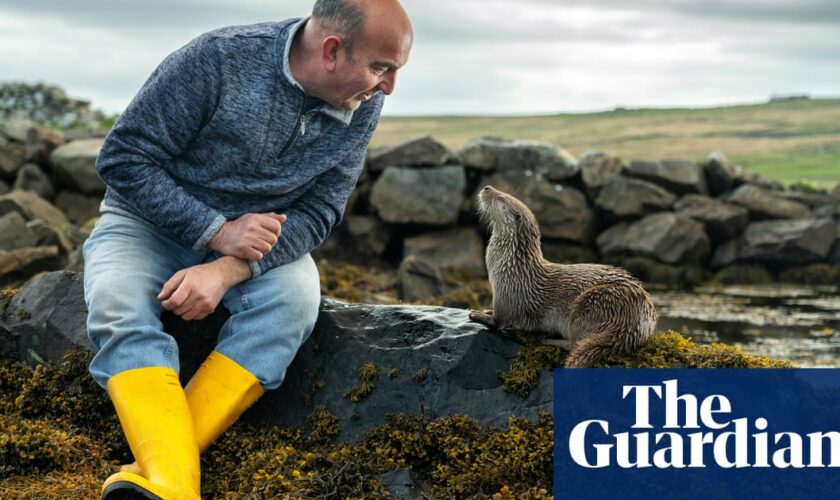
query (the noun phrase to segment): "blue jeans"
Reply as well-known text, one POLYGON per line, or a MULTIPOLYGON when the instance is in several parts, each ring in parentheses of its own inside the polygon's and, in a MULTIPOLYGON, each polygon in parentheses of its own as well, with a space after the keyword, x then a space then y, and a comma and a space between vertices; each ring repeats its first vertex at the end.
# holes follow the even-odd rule
MULTIPOLYGON (((110 377, 126 370, 145 367, 168 367, 179 373, 178 347, 172 336, 163 331, 160 316, 163 307, 156 297, 165 282, 179 270, 216 259, 218 254, 207 251, 196 252, 186 245, 168 237, 146 222, 131 216, 108 212, 102 215, 83 247, 85 264, 84 281, 85 299, 89 313, 87 325, 89 337, 98 350, 90 365, 90 372, 97 383, 104 388, 110 377)), ((320 285, 317 267, 310 255, 306 254, 294 262, 273 269, 256 278, 245 281, 227 291, 221 302, 232 313, 220 332, 215 350, 232 359, 254 375, 266 391, 279 387, 296 352, 311 333, 318 315, 320 300, 320 285)))

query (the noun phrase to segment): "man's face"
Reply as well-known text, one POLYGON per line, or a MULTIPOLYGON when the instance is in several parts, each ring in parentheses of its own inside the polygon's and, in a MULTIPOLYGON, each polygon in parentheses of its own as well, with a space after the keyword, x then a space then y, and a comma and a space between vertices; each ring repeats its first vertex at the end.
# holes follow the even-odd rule
POLYGON ((410 33, 381 32, 366 33, 356 39, 349 57, 342 47, 339 51, 331 97, 327 102, 338 108, 354 111, 364 102, 371 98, 378 90, 389 96, 395 90, 397 71, 406 63, 413 39, 410 33))

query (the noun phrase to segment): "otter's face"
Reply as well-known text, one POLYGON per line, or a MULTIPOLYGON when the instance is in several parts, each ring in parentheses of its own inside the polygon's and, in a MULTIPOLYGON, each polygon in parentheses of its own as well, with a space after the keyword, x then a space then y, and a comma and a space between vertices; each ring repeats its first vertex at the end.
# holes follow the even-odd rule
POLYGON ((481 190, 478 195, 478 211, 481 219, 488 223, 493 231, 517 230, 525 226, 530 228, 537 226, 535 217, 525 204, 513 196, 498 190, 488 185, 481 190))

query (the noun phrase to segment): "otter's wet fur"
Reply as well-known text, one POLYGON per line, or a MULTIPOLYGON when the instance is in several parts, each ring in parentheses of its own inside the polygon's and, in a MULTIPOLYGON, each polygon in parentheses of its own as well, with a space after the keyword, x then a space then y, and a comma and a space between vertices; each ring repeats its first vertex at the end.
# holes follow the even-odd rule
POLYGON ((491 235, 486 254, 486 263, 493 294, 493 310, 471 311, 470 318, 496 330, 506 329, 537 333, 545 337, 563 337, 545 339, 545 343, 558 345, 570 351, 565 362, 565 367, 590 367, 603 361, 612 354, 631 354, 655 334, 657 315, 650 296, 639 281, 623 268, 598 264, 557 264, 544 260, 540 245, 540 231, 536 218, 524 203, 511 195, 487 186, 478 194, 478 211, 481 218, 490 228, 491 235))

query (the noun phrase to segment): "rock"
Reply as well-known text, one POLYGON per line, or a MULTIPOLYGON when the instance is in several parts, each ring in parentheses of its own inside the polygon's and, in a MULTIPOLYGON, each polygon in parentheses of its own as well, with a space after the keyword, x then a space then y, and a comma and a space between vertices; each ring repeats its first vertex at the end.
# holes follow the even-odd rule
POLYGON ((68 191, 61 191, 55 199, 55 206, 64 212, 70 222, 76 225, 80 225, 90 219, 99 215, 99 209, 102 199, 101 197, 91 197, 68 191))
POLYGON ((55 194, 54 188, 50 179, 41 169, 39 166, 33 163, 26 163, 18 170, 13 189, 33 192, 46 200, 52 200, 55 194))
POLYGON ((587 192, 588 196, 593 199, 596 197, 602 186, 614 178, 620 175, 624 166, 621 158, 614 154, 600 151, 586 151, 579 161, 582 180, 587 192))
POLYGON ((26 141, 28 130, 34 126, 34 123, 30 120, 17 116, 9 116, 2 120, 2 110, 0 110, 0 139, 4 138, 15 142, 22 143, 26 141))
POLYGON ((714 244, 733 239, 740 235, 749 222, 747 209, 702 195, 686 195, 675 203, 674 209, 677 213, 681 213, 703 223, 706 233, 714 244))
POLYGON ((416 256, 431 263, 439 269, 453 269, 462 270, 474 276, 486 277, 486 269, 484 263, 484 245, 482 239, 474 228, 460 227, 413 236, 405 239, 403 256, 416 256))
POLYGON ((609 258, 605 263, 624 268, 637 278, 646 284, 663 285, 670 289, 685 289, 690 290, 704 282, 706 277, 704 267, 696 264, 682 265, 674 265, 663 263, 647 257, 639 256, 626 256, 617 258, 609 258))
POLYGON ((95 167, 95 161, 105 139, 82 139, 73 141, 59 147, 52 152, 49 159, 53 174, 59 183, 86 194, 101 194, 105 192, 105 185, 97 174, 95 167))
POLYGON ((58 244, 66 251, 72 250, 76 245, 74 241, 75 228, 61 211, 51 204, 33 192, 16 190, 0 197, 0 216, 14 211, 21 214, 35 235, 39 245, 48 244, 58 244), (42 236, 46 233, 53 234, 55 239, 47 243, 42 242, 42 236), (44 230, 36 229, 33 224, 37 219, 48 229, 44 230))
POLYGON ((378 480, 391 496, 393 499, 404 500, 423 499, 425 496, 421 494, 422 489, 418 483, 414 473, 410 468, 398 468, 378 476, 378 480))
POLYGON ((371 172, 381 172, 388 166, 407 167, 432 166, 442 166, 449 157, 449 151, 439 142, 430 136, 424 136, 384 148, 378 148, 369 152, 368 159, 368 167, 371 172))
MULTIPOLYGON (((525 398, 503 391, 499 373, 507 370, 520 345, 491 332, 468 318, 468 311, 430 306, 381 306, 341 303, 324 298, 315 329, 294 360, 281 387, 268 393, 247 412, 243 420, 254 425, 306 426, 314 405, 321 405, 338 418, 342 430, 337 439, 344 442, 357 440, 368 430, 382 424, 387 413, 424 414, 431 419, 447 415, 468 414, 484 426, 491 425, 505 429, 510 415, 535 420, 539 412, 551 411, 552 399, 550 371, 543 372, 535 389, 525 398), (359 383, 359 368, 369 362, 376 366, 379 373, 372 382, 374 387, 368 396, 354 403, 343 394, 359 383), (386 373, 392 368, 399 369, 395 377, 386 373)), ((13 298, 0 322, 0 332, 4 332, 22 359, 27 359, 27 348, 46 360, 57 360, 68 347, 76 345, 93 350, 86 334, 86 310, 83 299, 82 275, 55 271, 44 275, 25 284, 13 298)), ((165 317, 164 326, 179 342, 182 380, 188 380, 200 362, 212 348, 218 331, 226 317, 222 310, 204 320, 187 322, 165 317)))
POLYGON ((738 239, 734 239, 721 244, 716 248, 710 261, 710 267, 713 269, 717 269, 732 265, 738 260, 739 241, 738 239))
POLYGON ((291 366, 286 380, 280 390, 266 395, 254 408, 246 419, 258 423, 304 426, 312 408, 301 404, 303 394, 311 393, 315 376, 324 381, 324 386, 311 397, 312 404, 323 404, 341 423, 340 441, 352 441, 361 437, 365 431, 384 422, 387 413, 424 414, 433 419, 443 415, 468 414, 482 424, 505 428, 509 416, 520 416, 534 420, 540 411, 551 411, 551 372, 545 371, 540 377, 538 385, 526 399, 504 391, 498 374, 507 370, 519 347, 516 343, 491 333, 468 319, 468 311, 428 306, 380 306, 343 304, 325 300, 314 332, 291 366), (358 370, 368 361, 380 369, 371 394, 357 403, 343 395, 359 383, 358 370), (400 369, 397 377, 391 379, 386 373, 391 367, 400 369), (425 377, 417 376, 425 370, 425 377))
POLYGON ((554 242, 542 241, 541 246, 543 257, 550 262, 559 263, 577 263, 598 262, 598 256, 592 248, 585 246, 554 242))
POLYGON ((84 301, 82 275, 63 272, 51 272, 29 281, 15 294, 0 321, 0 331, 7 331, 21 360, 33 362, 31 353, 44 360, 53 361, 59 360, 68 349, 75 346, 91 351, 96 350, 87 335, 87 309, 84 301))
POLYGON ((794 201, 807 206, 812 209, 819 206, 823 206, 832 203, 832 197, 826 192, 822 193, 814 192, 808 192, 796 190, 787 190, 785 191, 778 192, 778 195, 784 199, 794 201))
POLYGON ((0 250, 10 250, 35 246, 36 242, 35 237, 29 229, 23 216, 16 212, 11 212, 4 215, 0 216, 0 250))
POLYGON ((27 161, 44 165, 48 164, 50 153, 58 147, 65 143, 64 135, 60 131, 54 130, 39 126, 33 125, 27 130, 25 142, 26 157, 27 161))
POLYGON ((772 273, 762 265, 754 264, 735 264, 721 269, 714 274, 710 281, 717 284, 730 285, 772 284, 774 280, 772 273))
POLYGON ((723 152, 716 151, 709 154, 702 166, 706 181, 709 195, 716 197, 733 189, 735 181, 734 178, 737 174, 737 168, 731 164, 723 152))
POLYGON ((840 201, 840 182, 838 182, 833 188, 830 193, 832 197, 836 200, 840 201))
POLYGON ((579 243, 590 243, 598 229, 596 215, 583 193, 573 187, 557 184, 519 173, 520 174, 499 174, 491 176, 478 186, 478 191, 486 185, 490 185, 505 192, 513 193, 531 209, 538 221, 542 237, 562 239, 579 243))
POLYGON ((691 161, 678 159, 667 159, 659 161, 647 161, 633 160, 625 171, 625 175, 649 181, 662 187, 671 192, 678 194, 700 193, 704 194, 708 192, 703 168, 691 161))
POLYGON ((836 220, 840 220, 840 200, 828 204, 819 206, 815 208, 812 212, 812 217, 817 218, 831 218, 836 220))
POLYGON ((785 220, 754 222, 749 225, 738 242, 737 260, 780 265, 803 264, 820 261, 827 258, 834 242, 837 230, 836 222, 826 219, 792 219, 785 220))
POLYGON ((43 246, 41 247, 25 247, 4 251, 0 251, 0 277, 2 277, 4 282, 8 282, 9 278, 12 273, 25 274, 29 275, 42 271, 57 268, 57 263, 55 258, 59 255, 58 247, 54 246, 43 246))
POLYGON ((409 301, 423 301, 444 294, 448 288, 442 275, 440 266, 424 258, 412 254, 403 259, 398 268, 396 282, 397 295, 400 300, 409 301))
POLYGON ((530 171, 536 175, 551 180, 558 181, 574 177, 579 171, 575 158, 566 150, 553 145, 531 141, 513 140, 486 137, 471 140, 456 153, 461 163, 472 168, 485 171, 510 172, 516 173, 530 171))
POLYGON ((0 215, 5 214, 11 211, 16 211, 22 215, 27 221, 35 219, 40 219, 44 221, 52 227, 61 232, 72 226, 72 225, 63 213, 57 208, 34 193, 27 191, 13 191, 5 195, 0 196, 0 215))
POLYGON ((616 177, 603 185, 595 201, 595 205, 612 217, 618 219, 639 217, 654 212, 667 210, 673 205, 677 198, 674 194, 657 185, 647 181, 622 177, 616 177))
POLYGON ((65 140, 68 142, 92 139, 104 139, 109 131, 96 126, 92 126, 90 127, 83 127, 68 129, 64 131, 65 140))
POLYGON ((811 212, 808 207, 798 202, 785 199, 775 192, 752 185, 743 185, 735 190, 727 199, 731 202, 749 209, 751 220, 808 218, 811 212))
POLYGON ((83 238, 80 242, 69 236, 74 236, 70 228, 66 232, 71 235, 68 236, 51 226, 41 219, 34 219, 26 222, 27 229, 33 234, 36 241, 36 246, 56 246, 65 254, 69 253, 83 242, 83 238))
POLYGON ((838 220, 836 224, 836 231, 835 240, 832 249, 828 258, 827 261, 833 264, 840 265, 840 220, 838 220))
POLYGON ((631 224, 623 223, 612 227, 600 235, 596 240, 600 253, 605 256, 626 254, 650 257, 669 264, 692 264, 703 263, 708 256, 710 247, 708 238, 703 229, 702 225, 685 215, 668 212, 649 215, 631 224))
POLYGON ((18 143, 9 142, 0 137, 0 176, 9 179, 13 179, 21 166, 25 163, 26 157, 26 152, 24 146, 18 143))
POLYGON ((65 272, 66 271, 82 273, 84 269, 84 263, 83 250, 81 246, 80 246, 68 254, 67 259, 66 265, 64 267, 65 272))
POLYGON ((416 169, 396 167, 387 167, 372 187, 370 203, 381 219, 389 223, 412 223, 436 225, 451 225, 457 222, 459 210, 464 197, 466 178, 464 168, 459 166, 445 166, 425 169, 416 169))
POLYGON ((8 184, 0 178, 0 195, 2 195, 6 194, 10 192, 10 188, 8 184))
POLYGON ((387 226, 374 216, 349 216, 345 218, 346 234, 350 240, 353 248, 356 253, 366 256, 374 257, 381 256, 387 246, 390 239, 390 232, 387 226))

